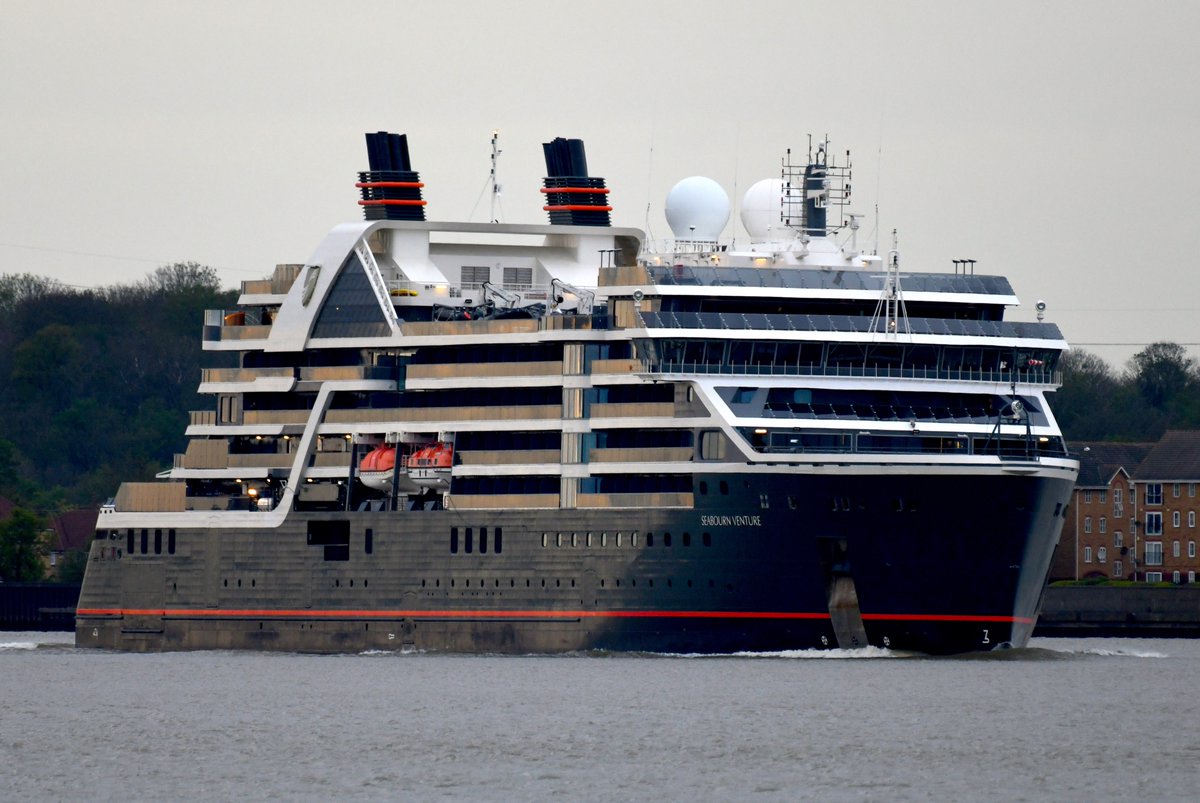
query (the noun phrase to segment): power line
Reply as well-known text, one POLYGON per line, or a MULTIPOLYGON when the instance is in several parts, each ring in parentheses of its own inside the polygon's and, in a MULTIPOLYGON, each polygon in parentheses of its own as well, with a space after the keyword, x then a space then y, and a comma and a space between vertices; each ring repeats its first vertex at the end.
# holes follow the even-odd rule
MULTIPOLYGON (((0 243, 0 247, 13 248, 43 252, 81 256, 151 264, 159 266, 167 265, 186 260, 170 259, 157 259, 90 252, 14 243, 0 243)), ((210 266, 216 270, 230 272, 260 275, 264 275, 264 271, 259 271, 219 266, 210 266)), ((80 285, 69 285, 78 287, 80 285)))

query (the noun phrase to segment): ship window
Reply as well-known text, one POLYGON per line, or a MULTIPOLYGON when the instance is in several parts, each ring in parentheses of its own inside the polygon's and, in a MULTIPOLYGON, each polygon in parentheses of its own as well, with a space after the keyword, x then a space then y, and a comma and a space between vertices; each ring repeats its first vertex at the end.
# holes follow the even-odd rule
POLYGON ((578 547, 578 533, 572 532, 571 537, 571 547, 578 547))
POLYGON ((615 544, 618 548, 622 546, 622 532, 618 531, 616 534, 616 544, 615 544))
POLYGON ((712 539, 711 538, 711 534, 708 532, 702 532, 702 541, 703 545, 707 547, 711 546, 712 539))
POLYGON ((140 550, 141 554, 147 554, 148 550, 148 530, 143 528, 140 532, 140 550))
POLYGON ((162 529, 155 529, 154 540, 154 554, 161 554, 162 550, 162 529))
POLYGON ((645 543, 647 547, 653 547, 654 543, 654 534, 651 532, 647 532, 646 536, 645 543))
POLYGON ((602 531, 601 535, 600 546, 605 548, 607 545, 607 533, 602 531))
POLYGON ((590 531, 586 533, 585 540, 585 545, 588 549, 592 547, 592 534, 590 531))
POLYGON ((174 555, 176 551, 176 529, 168 529, 168 554, 174 555))
POLYGON ((564 535, 560 532, 556 534, 556 547, 562 547, 563 536, 564 535))
POLYGON ((639 535, 638 531, 633 531, 630 536, 630 547, 637 547, 639 535))
POLYGON ((127 530, 127 541, 126 550, 127 554, 134 554, 135 550, 135 541, 134 530, 131 528, 127 530))
POLYGON ((461 271, 461 284, 465 287, 473 287, 477 288, 485 282, 490 282, 490 266, 471 266, 463 265, 461 271))
POLYGON ((670 532, 665 532, 663 535, 663 543, 664 547, 672 547, 672 537, 670 532))
POLYGON ((450 552, 455 555, 458 551, 458 527, 452 527, 450 531, 450 552))
POLYGON ((682 538, 682 542, 684 547, 689 547, 691 544, 691 536, 689 532, 684 532, 682 538))
POLYGON ((467 527, 465 530, 465 553, 471 554, 473 550, 473 528, 467 527))
POLYGON ((707 495, 708 488, 706 481, 700 481, 699 486, 699 490, 701 495, 707 495))
POLYGON ((545 532, 543 532, 541 541, 543 549, 547 546, 548 540, 548 534, 545 532))
POLYGON ((721 495, 728 495, 729 489, 727 482, 724 480, 720 480, 719 487, 721 495))
POLYGON ((488 536, 487 527, 480 528, 479 543, 479 551, 482 555, 487 553, 487 544, 488 536))
POLYGON ((373 554, 373 528, 366 528, 364 540, 364 549, 366 554, 373 554))
POLYGON ((504 286, 508 289, 524 290, 532 288, 532 278, 533 269, 530 267, 503 267, 503 280, 504 286))
POLYGON ((760 495, 760 509, 769 509, 769 495, 764 493, 760 495))

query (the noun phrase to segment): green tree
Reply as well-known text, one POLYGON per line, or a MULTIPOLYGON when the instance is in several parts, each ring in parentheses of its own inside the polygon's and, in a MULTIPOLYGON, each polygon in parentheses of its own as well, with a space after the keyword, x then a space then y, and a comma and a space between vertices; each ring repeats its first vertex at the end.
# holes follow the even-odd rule
POLYGON ((1130 362, 1129 371, 1134 383, 1142 397, 1154 408, 1165 412, 1177 401, 1195 378, 1195 361, 1187 355, 1185 347, 1169 342, 1157 342, 1148 346, 1133 357, 1130 362))
POLYGON ((0 523, 0 580, 22 582, 35 581, 44 579, 44 565, 43 560, 47 553, 42 522, 33 513, 17 507, 9 519, 0 523))
POLYGON ((87 553, 82 550, 70 550, 64 556, 59 565, 58 574, 58 580, 63 583, 72 584, 78 584, 82 583, 87 564, 87 553))

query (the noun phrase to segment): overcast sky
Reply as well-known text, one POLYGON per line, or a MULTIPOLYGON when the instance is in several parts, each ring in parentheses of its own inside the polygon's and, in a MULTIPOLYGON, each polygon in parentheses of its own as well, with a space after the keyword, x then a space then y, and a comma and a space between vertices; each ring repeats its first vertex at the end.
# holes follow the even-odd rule
POLYGON ((304 262, 329 227, 360 216, 352 181, 367 164, 364 131, 407 132, 432 219, 485 220, 490 131, 500 129, 504 221, 541 222, 542 143, 557 135, 584 138, 591 172, 610 182, 615 223, 670 235, 660 207, 670 186, 688 175, 705 174, 721 183, 736 203, 754 180, 776 176, 786 147, 804 153, 809 134, 832 136, 835 151, 853 152, 855 204, 873 230, 876 202, 883 232, 898 228, 905 271, 949 271, 955 258, 978 259, 976 272, 1008 275, 1023 303, 1009 317, 1029 321, 1040 297, 1069 340, 1119 366, 1143 344, 1157 340, 1200 344, 1200 93, 1196 86, 1200 2, 734 2, 296 2, 66 2, 5 0, 0 44, 0 273, 30 272, 84 287, 136 281, 160 263, 189 259, 216 267, 227 286, 269 274, 276 262, 304 262))

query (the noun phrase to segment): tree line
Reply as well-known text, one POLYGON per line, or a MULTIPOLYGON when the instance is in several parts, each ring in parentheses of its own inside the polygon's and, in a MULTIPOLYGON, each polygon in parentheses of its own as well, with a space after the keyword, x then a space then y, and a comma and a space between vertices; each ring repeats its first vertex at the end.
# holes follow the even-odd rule
POLYGON ((1060 362, 1064 384, 1049 401, 1068 442, 1095 441, 1155 442, 1167 429, 1200 429, 1200 368, 1182 345, 1170 342, 1156 342, 1135 354, 1123 370, 1117 371, 1096 355, 1078 349, 1065 353, 1060 362))
MULTIPOLYGON (((147 480, 172 464, 174 452, 183 451, 189 410, 211 408, 211 400, 197 395, 201 366, 232 365, 235 356, 200 351, 204 309, 233 307, 238 293, 221 289, 216 270, 190 261, 159 267, 138 282, 101 288, 73 288, 52 279, 26 274, 0 275, 0 494, 35 516, 43 527, 47 516, 70 509, 99 507, 125 480, 147 480)), ((8 549, 8 530, 16 527, 25 540, 31 525, 26 517, 15 517, 0 525, 0 578, 12 579, 13 563, 28 567, 27 548, 8 549)))

